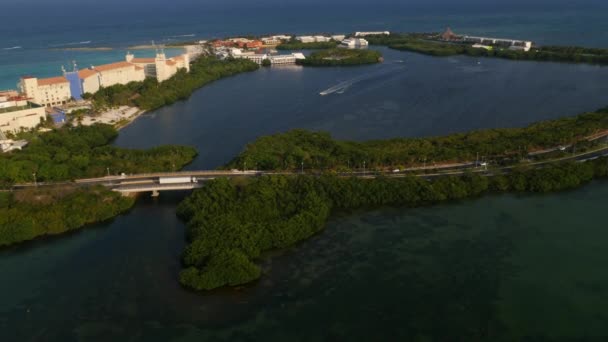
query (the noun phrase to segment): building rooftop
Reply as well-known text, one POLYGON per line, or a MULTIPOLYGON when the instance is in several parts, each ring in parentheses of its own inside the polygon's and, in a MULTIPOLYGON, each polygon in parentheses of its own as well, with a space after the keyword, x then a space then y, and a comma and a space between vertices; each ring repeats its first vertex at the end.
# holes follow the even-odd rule
POLYGON ((66 83, 69 83, 67 79, 65 77, 61 76, 60 77, 56 77, 40 79, 37 80, 38 86, 50 85, 66 83))
POLYGON ((132 63, 141 64, 151 64, 155 63, 155 58, 133 58, 132 61, 132 63))
POLYGON ((122 62, 118 62, 109 64, 101 65, 93 68, 96 70, 101 72, 106 71, 118 69, 133 67, 133 64, 124 61, 122 62))
POLYGON ((80 70, 78 73, 80 79, 84 79, 92 76, 97 75, 97 71, 92 69, 82 69, 84 70, 80 70))

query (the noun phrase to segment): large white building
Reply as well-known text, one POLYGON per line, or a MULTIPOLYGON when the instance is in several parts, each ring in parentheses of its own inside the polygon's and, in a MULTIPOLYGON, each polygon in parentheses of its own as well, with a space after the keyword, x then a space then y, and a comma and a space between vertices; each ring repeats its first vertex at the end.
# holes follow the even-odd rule
POLYGON ((135 58, 134 54, 128 53, 126 56, 126 62, 135 65, 144 69, 146 77, 152 77, 157 78, 158 82, 162 82, 170 78, 177 73, 178 70, 185 69, 188 73, 190 70, 190 59, 188 54, 185 54, 171 58, 167 58, 163 51, 157 53, 155 58, 135 58))
POLYGON ((65 104, 71 100, 72 96, 70 88, 70 83, 65 76, 39 79, 34 77, 26 76, 28 77, 22 77, 19 85, 21 93, 23 94, 33 102, 47 107, 65 104))
POLYGON ((83 94, 89 93, 93 94, 103 87, 108 87, 119 84, 125 85, 131 82, 139 82, 144 81, 146 77, 152 77, 162 82, 172 77, 181 69, 190 70, 190 59, 188 54, 182 55, 168 59, 163 52, 158 52, 155 58, 135 58, 134 54, 127 53, 125 61, 95 66, 79 70, 74 65, 74 70, 70 72, 62 71, 64 76, 40 79, 33 77, 23 77, 19 85, 21 93, 33 102, 47 107, 64 105, 71 100, 81 100, 83 94))
POLYGON ((127 62, 119 62, 115 63, 97 66, 92 66, 89 68, 78 71, 78 75, 82 85, 82 93, 88 93, 93 94, 103 87, 107 87, 118 84, 122 84, 125 85, 131 82, 139 82, 144 80, 146 76, 144 70, 144 68, 127 62))
MULTIPOLYGON (((9 97, 0 94, 0 132, 10 132, 14 133, 26 129, 36 128, 46 117, 45 107, 33 103, 22 97, 9 97)), ((9 149, 5 145, 2 150, 9 149)))

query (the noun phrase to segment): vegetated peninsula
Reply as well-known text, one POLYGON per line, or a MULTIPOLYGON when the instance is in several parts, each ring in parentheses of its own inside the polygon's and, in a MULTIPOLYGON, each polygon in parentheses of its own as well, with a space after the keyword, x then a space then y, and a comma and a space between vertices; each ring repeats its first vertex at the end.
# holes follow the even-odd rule
POLYGON ((388 35, 378 35, 366 37, 370 45, 380 45, 387 46, 392 49, 415 52, 435 56, 442 56, 465 55, 477 57, 494 57, 515 60, 549 61, 556 62, 584 63, 604 65, 608 64, 608 49, 602 48, 593 48, 570 46, 532 46, 528 48, 518 48, 514 49, 517 45, 506 46, 500 43, 512 40, 499 40, 480 37, 475 39, 480 43, 474 43, 454 34, 449 29, 442 34, 436 33, 392 33, 388 35))
POLYGON ((263 272, 256 263, 266 251, 288 247, 322 230, 329 216, 336 211, 347 211, 390 206, 413 207, 474 197, 489 193, 514 192, 547 192, 573 188, 597 178, 607 177, 608 173, 608 158, 595 156, 583 163, 568 161, 547 163, 540 168, 521 162, 507 172, 501 171, 481 173, 468 171, 457 175, 446 174, 433 177, 428 177, 412 174, 399 177, 380 176, 357 177, 328 172, 318 174, 318 170, 343 168, 354 167, 354 162, 367 160, 374 169, 389 165, 416 164, 422 155, 433 156, 438 160, 468 159, 479 151, 507 156, 516 154, 518 144, 529 147, 543 147, 556 143, 585 143, 587 137, 598 134, 608 128, 608 109, 575 117, 537 123, 526 128, 487 130, 427 139, 394 139, 360 143, 334 141, 329 135, 298 131, 261 138, 246 147, 245 151, 226 167, 235 167, 245 160, 254 161, 262 168, 269 170, 283 170, 303 166, 302 160, 308 163, 309 175, 274 175, 245 179, 219 179, 211 181, 180 204, 177 214, 188 223, 187 232, 188 244, 183 254, 184 269, 180 275, 180 281, 184 286, 198 290, 208 290, 220 287, 241 285, 258 279, 263 272))
POLYGON ((290 41, 276 46, 276 50, 317 50, 332 49, 337 47, 341 43, 337 41, 311 42, 303 42, 296 40, 292 40, 290 41))
POLYGON ((177 171, 192 161, 197 154, 196 150, 191 147, 171 145, 161 146, 147 150, 124 149, 110 145, 119 133, 110 125, 97 124, 92 126, 64 127, 50 132, 32 135, 29 146, 21 151, 14 151, 10 153, 0 154, 0 187, 8 187, 16 183, 50 182, 67 181, 83 178, 96 177, 102 177, 110 174, 155 172, 171 170, 177 171))
POLYGON ((293 130, 285 133, 261 137, 246 146, 245 150, 227 164, 227 168, 239 168, 245 163, 258 166, 260 170, 299 170, 302 164, 308 169, 342 171, 361 169, 365 161, 368 170, 379 169, 402 169, 407 167, 422 166, 424 159, 428 165, 441 163, 445 164, 475 161, 480 155, 498 165, 511 165, 526 157, 528 153, 532 153, 561 146, 576 144, 577 151, 592 147, 601 142, 596 137, 608 132, 608 107, 597 111, 558 119, 539 122, 522 128, 487 129, 436 137, 420 138, 399 138, 359 142, 334 140, 328 133, 293 130))
POLYGON ((15 192, 0 192, 0 248, 41 237, 61 234, 79 229, 87 225, 105 221, 129 210, 135 204, 135 199, 131 197, 124 197, 120 194, 109 190, 102 186, 88 187, 79 187, 71 185, 66 185, 58 188, 32 188, 15 192))
POLYGON ((162 146, 148 150, 133 150, 120 148, 109 145, 117 135, 117 131, 110 125, 97 124, 89 127, 66 127, 31 137, 29 146, 23 150, 0 155, 0 187, 8 188, 15 183, 31 183, 30 188, 12 192, 0 192, 0 247, 17 243, 48 235, 54 235, 81 228, 88 224, 99 222, 109 219, 131 208, 135 201, 103 187, 92 187, 80 186, 67 182, 75 179, 91 177, 102 177, 110 174, 155 172, 171 170, 177 171, 192 161, 197 154, 195 148, 180 146, 162 146), (46 188, 36 186, 41 183, 67 181, 63 185, 46 188))
POLYGON ((376 50, 358 49, 334 48, 313 53, 305 59, 298 60, 298 64, 306 66, 348 66, 353 65, 374 64, 382 61, 382 54, 376 50))

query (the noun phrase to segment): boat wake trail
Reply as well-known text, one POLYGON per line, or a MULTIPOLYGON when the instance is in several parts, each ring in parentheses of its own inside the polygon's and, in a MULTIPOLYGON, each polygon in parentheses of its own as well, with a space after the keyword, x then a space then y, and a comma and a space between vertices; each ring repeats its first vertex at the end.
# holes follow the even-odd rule
POLYGON ((369 82, 375 79, 383 78, 399 70, 405 69, 403 67, 396 68, 392 68, 362 75, 346 81, 341 82, 329 88, 324 90, 319 93, 322 96, 324 96, 336 93, 337 94, 342 94, 352 86, 358 83, 365 82, 369 82))
POLYGON ((20 49, 23 47, 19 46, 15 46, 13 47, 9 47, 1 49, 7 51, 12 50, 20 49))

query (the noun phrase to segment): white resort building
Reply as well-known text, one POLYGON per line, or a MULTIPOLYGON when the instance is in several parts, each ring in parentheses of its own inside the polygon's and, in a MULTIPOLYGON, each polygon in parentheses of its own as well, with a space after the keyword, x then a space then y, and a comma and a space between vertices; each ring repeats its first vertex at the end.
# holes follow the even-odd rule
POLYGON ((45 106, 54 106, 64 104, 71 100, 72 96, 70 89, 70 83, 65 76, 39 79, 31 76, 26 76, 21 78, 19 85, 20 91, 30 100, 35 103, 45 106))
POLYGON ((40 79, 33 77, 22 77, 19 85, 21 93, 29 100, 34 103, 49 107, 63 105, 72 100, 82 100, 82 95, 88 93, 93 94, 103 87, 108 87, 119 84, 125 85, 131 82, 139 82, 144 81, 146 77, 152 77, 162 82, 172 77, 181 69, 190 70, 190 59, 188 53, 168 59, 163 52, 159 51, 154 58, 137 58, 129 52, 125 57, 125 61, 95 66, 80 70, 74 65, 73 71, 68 72, 63 68, 63 76, 40 79))
POLYGON ((390 35, 390 32, 388 31, 377 31, 375 32, 357 32, 355 33, 355 37, 363 37, 373 35, 390 35))
POLYGON ((299 60, 305 59, 305 56, 301 53, 291 53, 293 54, 281 55, 274 55, 269 57, 269 59, 272 65, 285 65, 294 64, 299 60))
POLYGON ((92 66, 89 68, 78 71, 78 75, 82 85, 82 94, 86 93, 93 94, 103 87, 107 87, 118 84, 122 84, 125 85, 134 81, 143 81, 146 76, 143 68, 127 62, 118 62, 115 63, 97 66, 98 67, 92 66))
POLYGON ((158 82, 162 82, 170 78, 177 73, 178 69, 185 69, 188 73, 190 70, 190 59, 188 54, 181 55, 173 58, 167 58, 164 52, 161 51, 157 53, 155 58, 135 58, 134 54, 128 53, 126 56, 126 62, 144 68, 146 77, 152 77, 157 78, 158 82))
POLYGON ((500 46, 507 47, 512 50, 530 51, 530 50, 534 44, 532 41, 515 40, 511 39, 494 38, 484 37, 469 36, 465 36, 461 38, 463 42, 472 43, 479 46, 500 46))
POLYGON ((0 92, 0 132, 18 132, 24 129, 29 129, 34 128, 41 123, 42 120, 46 118, 46 113, 44 107, 33 103, 27 100, 27 98, 19 96, 14 92, 0 92))
POLYGON ((369 45, 368 41, 362 38, 348 38, 350 39, 345 39, 341 42, 341 46, 346 47, 352 48, 359 47, 365 47, 369 45))

